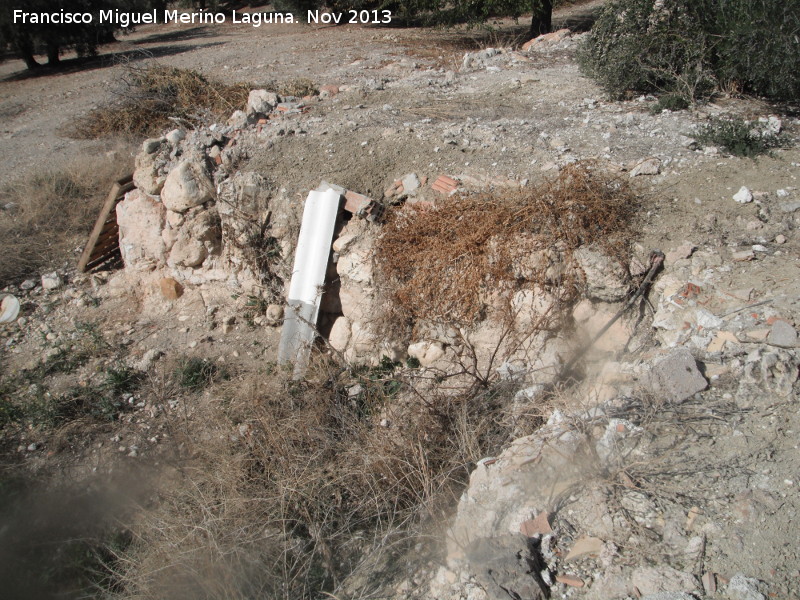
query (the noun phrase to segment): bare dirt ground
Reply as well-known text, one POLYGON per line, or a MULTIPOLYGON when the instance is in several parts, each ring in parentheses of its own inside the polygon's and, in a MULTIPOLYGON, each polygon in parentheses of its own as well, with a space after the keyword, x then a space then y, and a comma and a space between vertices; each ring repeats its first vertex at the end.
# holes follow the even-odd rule
MULTIPOLYGON (((485 185, 519 187, 553 173, 576 159, 596 159, 625 175, 643 159, 657 158, 659 173, 634 178, 644 197, 637 241, 643 249, 672 249, 686 241, 720 260, 713 284, 731 295, 748 289, 741 302, 770 301, 773 312, 753 315, 762 326, 774 314, 800 324, 800 269, 797 207, 800 152, 795 146, 752 161, 693 145, 691 137, 708 116, 734 114, 753 119, 779 113, 779 109, 751 99, 723 98, 687 111, 652 113, 653 98, 608 103, 596 84, 580 74, 575 59, 577 39, 533 53, 517 51, 521 28, 504 21, 495 34, 374 27, 288 25, 142 28, 107 47, 90 64, 68 63, 64 72, 29 75, 18 60, 0 63, 0 186, 26 173, 79 154, 99 155, 112 151, 131 164, 142 140, 72 140, 63 132, 89 110, 114 99, 125 61, 161 63, 198 70, 226 82, 247 81, 254 85, 302 78, 342 88, 338 95, 311 103, 310 112, 281 123, 249 146, 241 168, 253 169, 298 199, 324 179, 379 198, 395 178, 411 172, 430 177, 443 173, 485 185), (757 202, 739 205, 731 198, 742 185, 756 193, 757 202), (759 246, 753 261, 733 262, 733 253, 759 246)), ((771 597, 798 598, 797 513, 800 508, 795 490, 800 480, 796 436, 799 426, 795 393, 781 399, 753 386, 743 389, 731 370, 716 378, 692 414, 704 419, 680 421, 682 432, 691 431, 666 469, 652 475, 662 521, 706 501, 706 569, 729 576, 740 572, 768 583, 771 597)), ((173 361, 186 354, 207 357, 243 371, 261 372, 274 357, 279 332, 243 318, 246 299, 189 290, 174 306, 156 305, 123 288, 107 289, 103 280, 73 277, 71 256, 61 271, 69 274, 67 291, 29 291, 22 306, 26 322, 0 331, 2 370, 9 374, 33 368, 64 344, 94 357, 50 384, 52 393, 64 391, 115 365, 138 363, 154 348, 173 361), (235 325, 222 331, 227 317, 237 315, 235 325)), ((180 424, 198 410, 154 375, 148 385, 164 404, 138 407, 121 421, 90 429, 66 428, 49 437, 31 429, 4 443, 5 462, 37 472, 63 471, 75 479, 147 459, 164 480, 163 465, 185 461, 191 433, 180 424)), ((601 1, 559 12, 557 23, 580 23, 601 1)), ((423 597, 427 580, 409 576, 413 584, 380 597, 423 597)), ((781 114, 784 135, 796 142, 800 128, 797 118, 781 114)), ((701 274, 704 265, 681 265, 686 281, 701 274)), ((673 551, 667 544, 654 552, 654 562, 673 551)), ((580 592, 561 586, 557 595, 571 598, 580 592)), ((419 571, 431 577, 438 565, 426 563, 419 571)), ((582 575, 591 580, 591 565, 582 575)))
MULTIPOLYGON (((306 77, 321 84, 395 75, 411 64, 400 65, 409 48, 429 59, 419 61, 420 65, 439 63, 457 67, 464 48, 475 47, 492 39, 477 31, 462 34, 381 27, 349 26, 313 26, 305 24, 275 24, 255 29, 248 25, 235 25, 230 22, 220 26, 144 26, 130 34, 119 36, 119 42, 99 49, 97 58, 82 62, 68 55, 62 59, 65 65, 57 71, 27 72, 22 61, 10 60, 0 64, 0 148, 7 158, 0 171, 0 183, 4 183, 38 165, 75 154, 106 151, 120 142, 116 141, 91 142, 69 139, 60 132, 90 110, 113 100, 126 63, 138 63, 152 59, 174 66, 201 70, 204 74, 226 82, 247 81, 258 87, 269 81, 284 81, 306 77)), ((588 9, 574 8, 562 15, 563 22, 582 22, 581 15, 588 9)), ((514 31, 525 33, 524 23, 514 31)), ((589 12, 601 2, 589 4, 589 12)))

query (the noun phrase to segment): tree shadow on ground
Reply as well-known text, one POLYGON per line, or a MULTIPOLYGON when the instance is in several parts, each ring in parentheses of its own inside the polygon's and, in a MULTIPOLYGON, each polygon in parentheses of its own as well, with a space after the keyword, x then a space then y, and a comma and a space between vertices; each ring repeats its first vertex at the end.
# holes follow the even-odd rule
POLYGON ((202 26, 186 29, 182 29, 166 32, 157 32, 135 41, 134 44, 139 45, 154 43, 169 43, 216 36, 219 32, 208 26, 202 26))
MULTIPOLYGON (((460 52, 480 50, 489 47, 517 47, 530 39, 529 17, 521 17, 518 23, 498 28, 480 27, 465 31, 446 30, 438 34, 437 44, 441 49, 460 52)), ((574 33, 582 33, 590 30, 602 11, 603 5, 595 5, 571 10, 568 14, 561 16, 556 12, 553 16, 553 31, 565 28, 569 29, 574 33)))
POLYGON ((35 69, 18 71, 0 79, 0 82, 6 82, 21 81, 57 75, 72 74, 85 71, 116 66, 122 63, 129 63, 172 56, 200 49, 209 48, 225 44, 223 42, 213 42, 202 44, 185 44, 157 46, 152 48, 138 48, 104 54, 92 57, 80 57, 65 59, 56 67, 44 65, 35 69))
POLYGON ((556 30, 564 28, 568 28, 574 33, 579 33, 589 31, 601 13, 603 6, 599 6, 587 7, 583 9, 561 17, 554 14, 553 21, 553 29, 556 30))

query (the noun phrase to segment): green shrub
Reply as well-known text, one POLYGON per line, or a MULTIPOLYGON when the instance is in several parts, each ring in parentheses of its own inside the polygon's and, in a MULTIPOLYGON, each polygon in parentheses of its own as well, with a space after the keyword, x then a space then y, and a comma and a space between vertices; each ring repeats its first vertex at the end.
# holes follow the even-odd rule
POLYGON ((697 141, 703 145, 719 146, 735 156, 752 157, 768 152, 770 149, 784 146, 785 142, 779 136, 765 128, 740 119, 712 119, 708 124, 704 125, 696 136, 697 141))
POLYGON ((716 83, 708 61, 710 41, 696 19, 689 0, 666 1, 662 8, 655 8, 653 0, 614 0, 606 4, 588 39, 579 52, 579 61, 584 71, 600 83, 612 99, 623 99, 630 91, 668 94, 692 101, 708 93, 716 83))
POLYGON ((584 72, 595 78, 612 98, 619 99, 632 92, 663 93, 691 102, 707 97, 720 87, 758 94, 778 101, 800 97, 800 13, 797 3, 775 0, 632 0, 612 0, 606 5, 579 53, 579 59, 584 72))
POLYGON ((705 13, 714 16, 707 20, 706 28, 717 40, 714 59, 717 76, 725 87, 753 93, 777 100, 791 100, 800 98, 800 8, 796 0, 705 0, 707 7, 705 13))

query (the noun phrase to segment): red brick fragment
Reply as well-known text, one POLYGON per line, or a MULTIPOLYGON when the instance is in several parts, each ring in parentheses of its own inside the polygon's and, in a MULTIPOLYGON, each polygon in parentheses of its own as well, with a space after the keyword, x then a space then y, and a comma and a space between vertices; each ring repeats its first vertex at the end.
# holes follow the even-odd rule
POLYGON ((550 515, 547 511, 543 511, 533 519, 525 520, 520 526, 520 532, 527 537, 533 537, 536 535, 546 535, 553 532, 549 522, 550 515))
POLYGON ((372 199, 365 195, 349 190, 347 190, 344 196, 345 198, 345 202, 344 209, 351 213, 356 214, 367 209, 367 208, 373 201, 372 199))
POLYGON ((446 175, 442 174, 436 179, 432 185, 432 189, 446 195, 449 194, 459 186, 456 180, 446 175))
POLYGON ((585 584, 583 580, 577 577, 569 575, 556 575, 556 582, 564 584, 573 587, 580 588, 584 587, 585 584))

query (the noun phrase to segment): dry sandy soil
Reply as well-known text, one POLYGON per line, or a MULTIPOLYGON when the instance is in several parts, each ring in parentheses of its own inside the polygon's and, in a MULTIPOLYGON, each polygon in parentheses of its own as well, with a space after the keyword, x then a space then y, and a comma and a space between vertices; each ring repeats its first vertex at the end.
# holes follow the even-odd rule
MULTIPOLYGON (((261 146, 251 146, 245 165, 299 198, 322 178, 379 198, 394 179, 411 172, 432 177, 444 173, 489 185, 526 185, 577 159, 598 159, 627 172, 643 159, 657 157, 661 173, 634 179, 644 197, 638 228, 641 247, 668 250, 687 240, 699 248, 715 252, 732 266, 716 282, 728 290, 753 289, 749 301, 776 299, 775 308, 786 318, 800 324, 797 216, 787 206, 798 201, 799 152, 795 146, 755 160, 732 157, 690 144, 695 128, 713 115, 737 114, 751 119, 779 113, 780 109, 752 99, 722 98, 689 111, 652 113, 653 98, 608 103, 597 85, 580 74, 574 58, 576 38, 555 47, 530 53, 516 52, 524 28, 505 21, 497 34, 374 27, 315 27, 304 25, 185 27, 145 27, 123 37, 87 64, 67 60, 63 72, 28 74, 17 60, 0 64, 0 186, 29 171, 79 155, 98 155, 112 151, 131 164, 140 140, 72 140, 63 133, 89 110, 114 99, 126 61, 159 63, 195 69, 226 82, 247 81, 254 85, 306 77, 318 85, 333 84, 343 88, 339 95, 312 103, 310 112, 287 122, 261 146), (763 245, 756 262, 729 262, 733 251, 763 245), (731 199, 742 185, 756 192, 759 202, 741 205, 731 199), (469 65, 464 63, 465 51, 474 53, 469 65), (485 49, 495 46, 503 49, 495 55, 485 49)), ((796 453, 797 407, 793 395, 789 401, 752 404, 722 423, 697 432, 696 449, 674 476, 675 486, 701 487, 704 498, 736 496, 738 517, 709 552, 709 567, 720 573, 742 572, 768 582, 781 598, 798 597, 796 536, 800 466, 796 453), (700 468, 691 462, 710 454, 721 458, 700 468)), ((232 336, 209 335, 201 296, 188 294, 179 309, 143 314, 135 300, 117 294, 94 308, 88 300, 76 308, 69 297, 53 302, 40 294, 27 305, 32 319, 48 324, 44 329, 3 331, 0 340, 14 339, 1 352, 5 372, 33 366, 47 349, 47 335, 67 330, 78 318, 94 322, 107 340, 138 359, 150 348, 220 357, 247 368, 273 358, 278 330, 246 328, 241 321, 232 336)), ((102 430, 84 440, 37 438, 35 432, 6 446, 10 456, 34 470, 51 468, 53 459, 84 474, 134 446, 141 455, 150 452, 149 434, 169 428, 169 422, 144 415, 140 421, 102 430)), ((730 402, 739 382, 721 378, 707 394, 708 405, 730 402)), ((557 22, 580 23, 601 1, 559 13, 557 22)), ((800 128, 797 119, 783 114, 784 135, 796 141, 800 128)), ((94 295, 85 281, 76 297, 94 295)))

